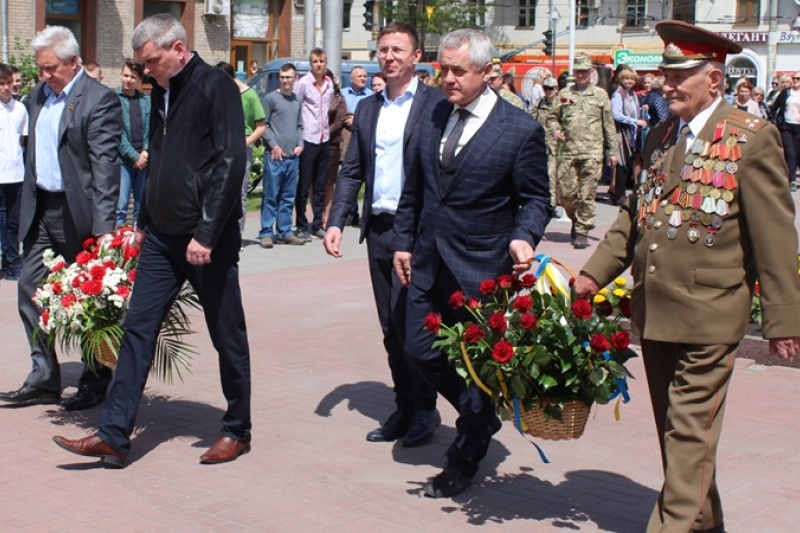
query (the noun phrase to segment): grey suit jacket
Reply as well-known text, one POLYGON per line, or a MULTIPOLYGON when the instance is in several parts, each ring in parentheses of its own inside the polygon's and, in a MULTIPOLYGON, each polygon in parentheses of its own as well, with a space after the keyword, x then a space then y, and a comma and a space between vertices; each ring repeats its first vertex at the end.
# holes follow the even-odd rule
MULTIPOLYGON (((77 234, 81 239, 110 232, 115 228, 115 212, 119 194, 120 168, 118 155, 122 131, 122 121, 120 100, 114 92, 84 73, 77 81, 69 96, 60 120, 58 155, 65 195, 77 234)), ((34 225, 37 198, 36 193, 37 170, 36 165, 36 123, 46 98, 43 82, 34 87, 31 99, 28 144, 25 176, 22 193, 19 235, 24 240, 34 225)))
MULTIPOLYGON (((329 225, 343 228, 347 213, 355 200, 362 183, 366 184, 360 224, 360 242, 364 240, 368 232, 375 172, 375 136, 379 114, 383 104, 383 93, 379 92, 364 99, 357 106, 353 122, 352 135, 342 167, 337 180, 329 225)), ((419 83, 413 99, 408 119, 404 128, 403 147, 403 159, 406 172, 408 172, 411 155, 415 152, 422 109, 430 108, 444 98, 441 91, 419 83)))

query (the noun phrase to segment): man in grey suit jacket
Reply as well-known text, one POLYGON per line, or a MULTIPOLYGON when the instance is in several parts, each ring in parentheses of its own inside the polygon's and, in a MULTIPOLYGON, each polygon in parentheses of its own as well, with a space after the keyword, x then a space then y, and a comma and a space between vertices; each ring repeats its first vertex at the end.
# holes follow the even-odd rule
POLYGON ((402 22, 395 22, 382 28, 378 40, 378 58, 387 83, 383 91, 365 98, 356 109, 351 138, 346 157, 337 181, 331 216, 324 243, 327 252, 335 258, 341 257, 340 242, 348 211, 355 201, 361 185, 365 184, 364 202, 360 222, 360 241, 367 239, 369 263, 372 285, 394 387, 396 408, 381 427, 368 433, 367 440, 373 442, 389 442, 403 437, 403 447, 414 447, 428 442, 441 420, 436 407, 436 391, 408 363, 404 347, 405 304, 407 292, 394 274, 391 243, 393 219, 406 175, 404 171, 405 163, 414 152, 420 115, 442 99, 441 92, 418 82, 413 71, 420 58, 417 33, 413 26, 402 22))
MULTIPOLYGON (((119 171, 118 151, 122 129, 120 102, 113 92, 87 75, 82 69, 78 44, 70 29, 52 25, 37 34, 31 44, 42 81, 34 89, 31 100, 28 150, 22 196, 19 234, 23 242, 23 266, 18 288, 19 312, 31 346, 32 370, 20 389, 0 395, 5 406, 20 406, 57 403, 60 398, 61 385, 60 370, 55 352, 43 335, 33 336, 41 313, 31 298, 48 271, 42 260, 42 253, 49 248, 62 255, 67 262, 73 262, 85 239, 107 235, 115 228, 115 212, 119 191, 119 171)), ((84 364, 76 395, 62 403, 67 410, 88 408, 103 401, 112 373, 103 367, 95 373, 84 364)))
POLYGON ((492 68, 493 45, 487 36, 477 30, 457 30, 444 38, 438 51, 445 99, 420 119, 418 144, 394 221, 394 263, 398 277, 409 288, 406 321, 406 349, 412 362, 459 413, 456 438, 446 453, 446 469, 424 485, 424 492, 431 497, 447 497, 460 493, 469 485, 487 451, 492 435, 501 428, 490 398, 475 386, 468 386, 440 350, 432 348, 434 334, 422 327, 427 313, 436 311, 447 324, 472 319, 465 309, 453 310, 448 304, 449 296, 457 290, 480 300, 479 285, 484 279, 526 270, 551 215, 544 130, 530 116, 501 99, 486 85, 492 68))

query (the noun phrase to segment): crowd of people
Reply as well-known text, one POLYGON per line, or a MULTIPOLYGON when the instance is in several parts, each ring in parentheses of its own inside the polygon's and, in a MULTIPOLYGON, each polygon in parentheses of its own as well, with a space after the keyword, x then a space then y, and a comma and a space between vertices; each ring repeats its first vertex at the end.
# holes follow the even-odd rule
POLYGON ((449 324, 471 320, 466 308, 450 304, 456 290, 480 305, 482 280, 527 272, 558 205, 571 221, 572 246, 588 248, 598 184, 605 174, 619 216, 574 281, 575 297, 588 299, 629 268, 633 269, 632 326, 640 335, 665 480, 647 527, 647 532, 724 532, 715 461, 732 363, 746 326, 755 279, 760 283, 764 334, 776 356, 789 359, 800 350, 800 289, 792 196, 800 143, 800 73, 767 96, 744 79, 726 93, 725 55, 742 51, 739 44, 681 21, 664 21, 655 26, 665 45, 660 76, 638 76, 632 68, 620 66, 608 91, 591 83, 594 67, 588 55, 576 56, 571 79, 542 76, 540 97, 526 104, 493 57, 493 43, 482 31, 464 29, 446 34, 439 47, 440 88, 416 69, 422 53, 415 27, 398 21, 378 33, 377 54, 381 72, 367 89, 367 71, 355 67, 343 91, 320 48, 310 51, 310 71, 299 79, 292 63, 280 67, 280 87, 259 100, 225 62, 212 67, 188 49, 185 29, 169 15, 154 15, 136 26, 131 43, 136 61, 125 61, 116 93, 90 77, 72 31, 56 25, 41 31, 31 43, 41 78, 26 106, 14 98, 14 70, 0 64, 1 192, 7 208, 6 230, 24 242, 21 261, 9 252, 6 279, 18 278, 18 306, 31 351, 31 371, 19 389, 0 394, 0 403, 8 407, 61 403, 65 409, 83 409, 104 403, 96 433, 82 439, 53 438, 67 452, 100 459, 109 467, 124 467, 159 328, 184 281, 195 287, 218 358, 227 407, 217 441, 199 460, 207 465, 232 461, 251 450, 249 346, 238 275, 251 147, 264 142, 266 157, 259 241, 266 250, 277 244, 302 245, 318 237, 329 255, 341 259, 342 233, 353 224, 367 247, 371 283, 395 396, 395 410, 365 439, 414 447, 428 443, 442 421, 436 404, 440 396, 458 412, 455 438, 445 452, 442 471, 422 486, 426 496, 454 497, 469 487, 501 423, 487 394, 460 377, 423 323, 432 312, 449 324), (86 239, 101 239, 132 218, 140 258, 115 372, 84 367, 75 396, 62 400, 60 368, 54 348, 34 333, 40 316, 31 296, 48 271, 41 258, 47 248, 74 262, 86 239), (154 81, 150 97, 139 90, 145 74, 154 81))

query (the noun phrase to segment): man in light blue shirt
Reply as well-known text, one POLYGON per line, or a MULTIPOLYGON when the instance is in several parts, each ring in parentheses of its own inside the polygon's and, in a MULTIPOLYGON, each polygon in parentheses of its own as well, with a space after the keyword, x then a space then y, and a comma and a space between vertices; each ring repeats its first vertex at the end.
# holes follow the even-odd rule
MULTIPOLYGON (((346 153, 350 141, 354 114, 358 103, 367 97, 372 95, 373 91, 366 87, 368 78, 366 70, 363 67, 357 66, 352 69, 350 77, 351 86, 345 88, 342 92, 345 98, 347 110, 347 116, 345 122, 343 134, 343 143, 342 152, 346 153)), ((357 199, 355 199, 347 215, 346 225, 359 226, 359 217, 357 199)))

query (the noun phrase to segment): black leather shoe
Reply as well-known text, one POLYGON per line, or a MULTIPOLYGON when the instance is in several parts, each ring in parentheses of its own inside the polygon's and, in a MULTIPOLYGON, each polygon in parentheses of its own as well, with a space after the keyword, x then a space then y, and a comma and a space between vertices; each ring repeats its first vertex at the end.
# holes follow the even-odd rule
POLYGON ((6 403, 0 405, 4 407, 21 407, 33 405, 41 405, 56 404, 60 401, 60 396, 59 392, 45 390, 29 385, 24 385, 15 391, 0 394, 0 400, 6 403))
POLYGON ((472 477, 463 475, 459 469, 454 467, 448 467, 424 484, 423 489, 425 495, 434 498, 440 498, 449 497, 462 493, 471 483, 472 477))
POLYGON ((88 409, 102 403, 105 399, 105 394, 94 392, 87 390, 79 390, 76 394, 71 397, 61 401, 61 406, 64 411, 75 411, 88 409))
POLYGON ((433 435, 436 429, 441 423, 441 417, 439 412, 435 409, 428 411, 417 409, 412 414, 408 431, 403 441, 403 447, 415 447, 427 443, 433 435))
POLYGON ((398 410, 391 414, 385 423, 379 428, 368 433, 366 437, 367 441, 374 442, 391 442, 401 437, 405 436, 409 429, 412 417, 410 412, 398 410))

